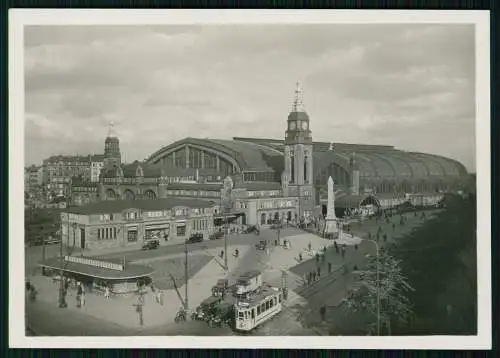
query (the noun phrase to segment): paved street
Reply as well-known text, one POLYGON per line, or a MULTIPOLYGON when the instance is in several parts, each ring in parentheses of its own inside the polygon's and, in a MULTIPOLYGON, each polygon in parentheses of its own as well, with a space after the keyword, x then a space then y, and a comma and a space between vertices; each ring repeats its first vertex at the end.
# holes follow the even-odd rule
POLYGON ((134 336, 177 335, 192 335, 209 336, 232 335, 232 331, 228 328, 213 328, 209 327, 203 322, 190 321, 180 324, 171 323, 148 329, 133 329, 105 321, 84 313, 76 312, 58 308, 56 304, 51 304, 40 301, 33 303, 27 303, 26 305, 28 328, 32 335, 39 336, 134 336))
MULTIPOLYGON (((325 261, 320 262, 322 271, 322 280, 310 287, 301 287, 304 274, 317 267, 314 256, 305 256, 306 261, 297 266, 296 257, 299 252, 303 252, 310 241, 314 242, 313 251, 323 247, 322 242, 330 243, 313 235, 292 228, 281 230, 281 238, 288 238, 292 244, 292 250, 273 246, 278 233, 270 230, 262 230, 260 235, 235 235, 230 237, 230 278, 235 278, 247 270, 263 270, 265 280, 275 285, 281 285, 281 268, 290 269, 288 282, 290 295, 281 314, 255 331, 254 335, 307 335, 313 332, 308 327, 322 328, 319 315, 319 307, 324 304, 335 305, 341 301, 352 282, 351 274, 332 279, 326 279, 324 275, 327 271, 327 263, 331 262, 333 271, 345 263, 352 268, 356 264, 361 267, 367 253, 375 254, 374 245, 368 242, 362 242, 357 250, 352 246, 348 247, 344 258, 331 247, 327 252, 325 261), (269 252, 256 250, 254 245, 261 240, 267 240, 271 243, 269 252), (240 247, 241 256, 237 259, 231 255, 235 247, 240 247)), ((132 324, 126 324, 124 318, 116 322, 101 320, 112 310, 114 317, 119 317, 119 307, 115 304, 99 309, 100 314, 90 314, 74 309, 58 309, 54 295, 53 304, 42 299, 27 305, 27 314, 31 329, 38 335, 60 335, 63 330, 65 335, 189 335, 224 335, 233 334, 227 329, 216 329, 207 327, 203 322, 189 322, 185 324, 174 324, 172 318, 164 319, 157 313, 153 301, 145 313, 145 318, 151 325, 141 330, 134 315, 132 324)), ((193 273, 197 278, 191 280, 190 296, 194 295, 190 302, 193 309, 204 297, 210 296, 210 287, 223 272, 219 264, 212 260, 210 264, 193 273)), ((105 258, 117 258, 125 256, 131 261, 151 261, 151 265, 163 265, 175 256, 181 257, 184 250, 184 244, 159 248, 158 250, 128 252, 124 254, 108 254, 105 258)), ((380 225, 384 233, 388 234, 387 243, 391 242, 424 221, 408 215, 408 223, 404 226, 392 229, 392 223, 376 223, 372 219, 363 223, 353 223, 350 230, 355 236, 366 237, 368 232, 376 231, 380 225)), ((216 256, 224 244, 224 239, 189 245, 190 252, 197 253, 192 257, 211 255, 216 256)), ((178 297, 171 295, 169 299, 169 316, 175 312, 179 305, 178 297)), ((335 320, 335 311, 330 309, 328 321, 335 320)), ((400 220, 396 216, 392 221, 400 220)), ((94 298, 88 297, 89 303, 94 298)), ((182 293, 184 288, 178 287, 182 293)))

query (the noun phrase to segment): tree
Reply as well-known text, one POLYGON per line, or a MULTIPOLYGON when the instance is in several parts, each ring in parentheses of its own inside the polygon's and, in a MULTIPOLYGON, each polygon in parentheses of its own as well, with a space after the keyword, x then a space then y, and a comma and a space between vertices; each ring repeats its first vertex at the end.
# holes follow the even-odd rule
POLYGON ((395 327, 398 334, 410 335, 425 334, 449 334, 461 329, 461 334, 474 334, 476 323, 476 310, 475 303, 477 294, 476 279, 476 221, 475 198, 464 199, 456 196, 446 196, 446 209, 407 236, 402 238, 390 249, 390 253, 401 261, 401 269, 415 290, 409 293, 408 298, 413 304, 415 319, 411 324, 395 327), (453 308, 453 314, 450 318, 445 309, 449 303, 453 308), (450 319, 455 317, 460 317, 464 322, 449 323, 450 319))
POLYGON ((388 254, 385 250, 381 249, 379 253, 379 257, 374 256, 370 256, 364 271, 360 272, 354 285, 355 289, 350 291, 344 301, 344 306, 347 312, 353 314, 360 314, 364 316, 367 324, 368 334, 376 334, 378 315, 378 298, 380 295, 380 333, 386 332, 387 334, 391 334, 391 324, 396 321, 406 322, 412 315, 412 307, 405 293, 413 290, 402 273, 398 260, 388 254), (379 268, 379 288, 377 284, 377 264, 379 268))

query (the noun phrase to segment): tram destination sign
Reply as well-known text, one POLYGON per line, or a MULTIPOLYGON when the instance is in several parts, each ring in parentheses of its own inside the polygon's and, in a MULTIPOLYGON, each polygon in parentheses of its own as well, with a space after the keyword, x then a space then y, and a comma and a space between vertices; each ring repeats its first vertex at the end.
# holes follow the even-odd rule
POLYGON ((124 269, 123 264, 114 263, 103 261, 98 260, 86 257, 65 256, 65 261, 81 264, 92 266, 96 267, 109 269, 119 271, 123 271, 124 269))

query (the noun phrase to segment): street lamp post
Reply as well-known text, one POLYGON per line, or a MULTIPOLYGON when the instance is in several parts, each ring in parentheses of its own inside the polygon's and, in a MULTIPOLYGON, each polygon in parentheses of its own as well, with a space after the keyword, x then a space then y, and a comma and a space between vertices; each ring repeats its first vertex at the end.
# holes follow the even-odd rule
MULTIPOLYGON (((59 247, 60 249, 60 277, 59 298, 59 307, 62 308, 66 308, 67 306, 67 302, 66 304, 64 289, 65 289, 64 284, 65 284, 64 279, 64 264, 63 249, 62 228, 62 220, 61 223, 61 238, 59 247)), ((68 228, 67 235, 69 239, 69 220, 68 222, 68 228)))
POLYGON ((378 243, 374 240, 370 239, 364 239, 364 241, 368 241, 373 243, 375 245, 376 249, 377 264, 376 275, 377 295, 377 335, 380 336, 380 285, 379 274, 380 270, 379 251, 379 247, 378 243))
POLYGON ((187 239, 185 242, 185 303, 184 301, 185 310, 187 311, 189 306, 188 303, 188 250, 187 239))
POLYGON ((224 235, 224 266, 226 271, 228 271, 228 251, 227 253, 228 247, 227 243, 228 235, 228 224, 227 211, 225 207, 224 210, 224 235))

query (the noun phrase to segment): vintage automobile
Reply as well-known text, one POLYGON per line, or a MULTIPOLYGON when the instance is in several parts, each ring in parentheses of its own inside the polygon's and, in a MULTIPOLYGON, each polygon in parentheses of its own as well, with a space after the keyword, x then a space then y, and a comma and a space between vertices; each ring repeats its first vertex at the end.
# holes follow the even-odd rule
POLYGON ((221 302, 221 298, 217 297, 211 296, 202 301, 200 304, 192 314, 191 317, 194 320, 206 320, 213 315, 213 311, 216 306, 221 302))
POLYGON ((257 248, 255 249, 263 251, 266 250, 267 246, 267 242, 264 240, 262 240, 254 246, 257 248))
POLYGON ((224 233, 221 231, 217 231, 219 232, 215 232, 209 236, 209 240, 215 240, 220 239, 224 237, 224 233))
POLYGON ((227 326, 232 327, 234 320, 234 309, 232 304, 228 302, 223 301, 217 304, 207 317, 206 320, 209 327, 220 327, 227 326))
POLYGON ((159 240, 148 240, 143 244, 141 249, 144 250, 148 250, 157 249, 160 245, 160 244, 159 240))
POLYGON ((212 287, 212 296, 217 297, 221 297, 224 295, 228 288, 228 284, 229 284, 227 279, 219 279, 216 284, 216 285, 212 287))
POLYGON ((243 233, 248 234, 253 233, 257 233, 259 231, 257 227, 258 226, 252 225, 247 227, 243 230, 243 233))
POLYGON ((193 233, 189 238, 187 242, 190 243, 198 243, 203 241, 204 239, 203 234, 201 233, 193 233))

